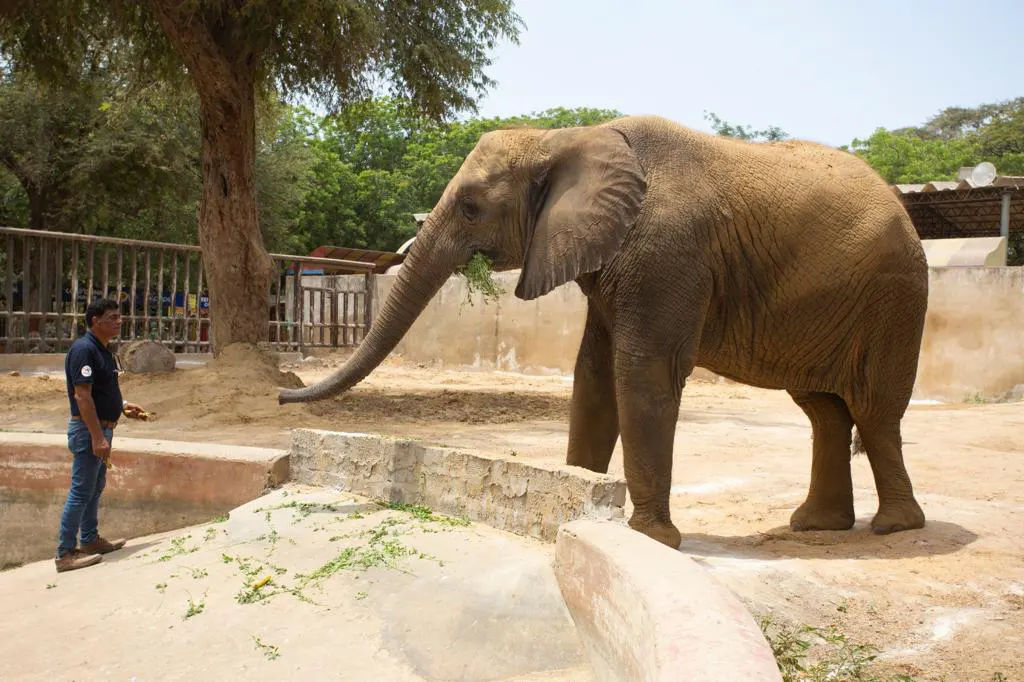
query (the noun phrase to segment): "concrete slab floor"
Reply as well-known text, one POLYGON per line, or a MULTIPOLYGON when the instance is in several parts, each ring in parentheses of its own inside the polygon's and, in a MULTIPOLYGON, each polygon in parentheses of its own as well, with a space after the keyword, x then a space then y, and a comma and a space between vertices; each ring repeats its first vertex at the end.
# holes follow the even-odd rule
POLYGON ((233 511, 226 521, 138 539, 93 567, 57 575, 51 560, 0 573, 0 589, 7 616, 0 623, 0 679, 161 679, 504 680, 588 680, 593 679, 551 569, 553 546, 415 509, 386 509, 350 494, 290 484, 233 511))

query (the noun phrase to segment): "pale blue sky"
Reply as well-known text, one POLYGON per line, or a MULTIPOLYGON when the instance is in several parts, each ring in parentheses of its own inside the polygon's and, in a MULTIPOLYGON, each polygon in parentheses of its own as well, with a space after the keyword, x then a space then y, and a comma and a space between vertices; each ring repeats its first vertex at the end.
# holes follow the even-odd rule
POLYGON ((516 10, 527 24, 518 46, 502 45, 487 73, 499 82, 481 102, 481 116, 503 116, 528 113, 556 106, 610 107, 630 114, 657 114, 703 130, 709 130, 702 111, 711 110, 729 122, 764 128, 776 124, 793 136, 841 146, 876 129, 919 124, 948 105, 970 106, 1024 95, 1024 73, 1018 67, 1024 21, 1024 3, 1020 0, 843 1, 837 0, 720 0, 712 2, 657 0, 516 0, 516 10))

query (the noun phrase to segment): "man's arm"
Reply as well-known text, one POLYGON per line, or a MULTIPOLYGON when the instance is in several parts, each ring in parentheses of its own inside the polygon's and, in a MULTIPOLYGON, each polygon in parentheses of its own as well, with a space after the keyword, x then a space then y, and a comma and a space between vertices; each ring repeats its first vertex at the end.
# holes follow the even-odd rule
POLYGON ((104 459, 109 456, 111 447, 103 433, 91 391, 91 384, 85 383, 80 383, 74 385, 74 396, 82 419, 90 433, 94 454, 104 459))

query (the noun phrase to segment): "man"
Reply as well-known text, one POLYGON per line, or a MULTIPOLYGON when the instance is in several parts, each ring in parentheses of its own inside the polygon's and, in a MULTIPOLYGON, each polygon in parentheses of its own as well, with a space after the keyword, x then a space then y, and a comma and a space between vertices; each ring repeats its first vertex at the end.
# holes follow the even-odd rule
POLYGON ((108 541, 98 534, 98 504, 104 488, 113 431, 121 414, 135 418, 143 412, 142 408, 122 399, 118 381, 118 369, 113 355, 107 346, 120 332, 121 318, 118 302, 107 299, 97 299, 86 308, 87 333, 73 342, 65 359, 65 375, 71 415, 68 427, 68 446, 73 456, 71 485, 61 519, 59 543, 55 560, 57 572, 79 569, 99 563, 103 554, 119 549, 125 545, 125 539, 108 541), (81 530, 81 547, 75 546, 81 530))

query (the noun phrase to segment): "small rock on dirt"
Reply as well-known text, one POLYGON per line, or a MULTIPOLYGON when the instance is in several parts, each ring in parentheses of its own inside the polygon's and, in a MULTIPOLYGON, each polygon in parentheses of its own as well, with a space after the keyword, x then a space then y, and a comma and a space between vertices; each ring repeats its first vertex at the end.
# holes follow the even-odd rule
POLYGON ((129 343, 118 352, 123 369, 132 373, 170 372, 175 369, 175 357, 172 351, 160 343, 149 340, 137 340, 129 343))
POLYGON ((20 372, 16 370, 14 370, 9 372, 9 376, 14 377, 22 376, 20 372))

